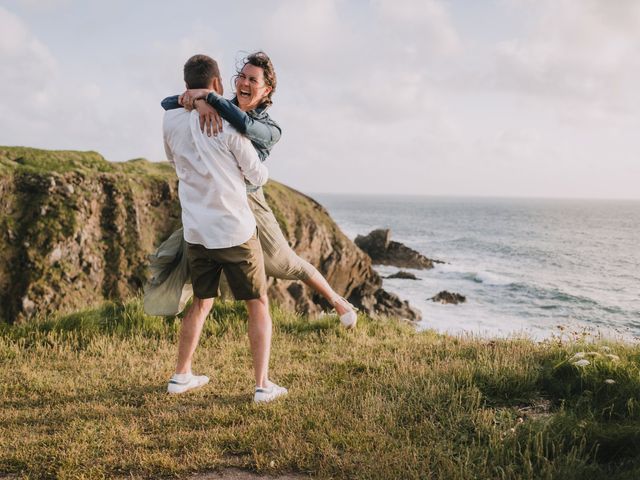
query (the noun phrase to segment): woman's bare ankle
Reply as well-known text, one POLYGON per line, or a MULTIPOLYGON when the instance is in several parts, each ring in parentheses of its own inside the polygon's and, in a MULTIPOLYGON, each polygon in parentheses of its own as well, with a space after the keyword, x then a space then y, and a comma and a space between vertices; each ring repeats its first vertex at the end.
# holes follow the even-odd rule
POLYGON ((333 299, 332 304, 336 311, 339 315, 343 315, 351 311, 354 311, 351 305, 343 298, 338 296, 333 299))

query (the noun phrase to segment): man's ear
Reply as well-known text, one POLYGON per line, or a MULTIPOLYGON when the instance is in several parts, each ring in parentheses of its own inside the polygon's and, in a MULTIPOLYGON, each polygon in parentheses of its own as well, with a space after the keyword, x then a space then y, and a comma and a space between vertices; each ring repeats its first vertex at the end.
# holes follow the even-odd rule
POLYGON ((214 77, 213 82, 213 90, 215 91, 220 95, 224 94, 223 93, 223 87, 222 83, 221 78, 218 77, 214 77))

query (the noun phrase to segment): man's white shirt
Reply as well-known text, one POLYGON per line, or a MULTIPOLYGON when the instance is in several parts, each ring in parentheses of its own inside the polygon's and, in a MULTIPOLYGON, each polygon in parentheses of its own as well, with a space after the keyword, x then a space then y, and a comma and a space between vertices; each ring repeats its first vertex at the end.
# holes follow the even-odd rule
POLYGON ((264 185, 268 178, 267 168, 263 165, 250 141, 225 121, 222 133, 209 137, 200 130, 198 113, 194 110, 189 112, 183 109, 175 109, 165 112, 163 127, 164 144, 168 160, 174 165, 179 181, 179 196, 181 204, 185 240, 190 243, 199 244, 211 249, 226 248, 242 244, 251 238, 256 228, 255 218, 248 204, 245 181, 258 186, 264 185))

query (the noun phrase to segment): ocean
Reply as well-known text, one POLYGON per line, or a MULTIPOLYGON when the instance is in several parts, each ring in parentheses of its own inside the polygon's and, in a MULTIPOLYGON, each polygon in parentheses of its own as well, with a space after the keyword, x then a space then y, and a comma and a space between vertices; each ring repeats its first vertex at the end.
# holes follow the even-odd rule
MULTIPOLYGON (((635 340, 640 339, 640 201, 527 199, 406 196, 367 196, 317 194, 313 197, 326 208, 345 234, 351 239, 377 228, 391 228, 391 237, 429 257, 447 262, 429 270, 411 270, 420 280, 384 279, 383 286, 421 311, 423 319, 418 326, 456 334, 471 334, 486 337, 526 336, 537 339, 559 336, 602 336, 635 340), (468 300, 460 305, 444 305, 428 300, 442 289, 463 294, 468 300)), ((397 267, 373 266, 382 277, 399 271, 397 267)))

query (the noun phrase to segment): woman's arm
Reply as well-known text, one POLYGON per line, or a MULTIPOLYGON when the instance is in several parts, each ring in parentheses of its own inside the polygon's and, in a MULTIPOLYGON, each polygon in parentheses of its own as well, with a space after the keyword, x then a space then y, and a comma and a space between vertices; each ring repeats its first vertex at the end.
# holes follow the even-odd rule
POLYGON ((167 97, 161 101, 161 105, 164 110, 170 110, 180 108, 183 106, 179 103, 179 97, 180 96, 176 95, 175 96, 171 96, 167 97))
POLYGON ((226 120, 237 130, 242 134, 248 137, 254 144, 259 146, 264 149, 270 150, 281 138, 281 127, 267 115, 262 118, 257 118, 243 111, 229 100, 211 91, 206 98, 207 102, 226 120))
MULTIPOLYGON (((254 144, 262 149, 270 150, 281 139, 281 127, 267 115, 262 118, 257 118, 247 114, 230 101, 214 92, 210 92, 206 97, 206 101, 227 121, 237 130, 242 134, 248 137, 254 144)), ((178 94, 164 98, 161 103, 162 108, 166 110, 181 108, 178 94)))

